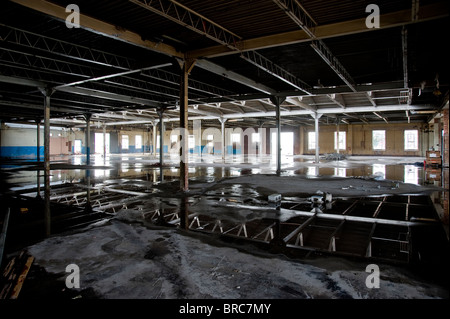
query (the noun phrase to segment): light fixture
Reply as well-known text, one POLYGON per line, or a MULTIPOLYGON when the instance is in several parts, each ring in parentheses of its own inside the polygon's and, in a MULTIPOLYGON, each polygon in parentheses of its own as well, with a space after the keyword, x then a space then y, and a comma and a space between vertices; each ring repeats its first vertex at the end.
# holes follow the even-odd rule
POLYGON ((418 111, 414 110, 410 110, 410 113, 413 114, 432 114, 437 113, 437 110, 420 110, 418 111))

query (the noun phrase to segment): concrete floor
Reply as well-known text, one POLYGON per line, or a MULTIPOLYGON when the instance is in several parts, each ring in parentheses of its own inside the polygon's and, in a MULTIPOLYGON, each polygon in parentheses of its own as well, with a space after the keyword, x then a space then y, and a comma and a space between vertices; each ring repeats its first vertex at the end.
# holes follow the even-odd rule
MULTIPOLYGON (((416 268, 377 261, 381 274, 380 289, 368 289, 365 283, 367 277, 366 266, 373 261, 318 254, 301 258, 288 257, 284 254, 269 252, 251 242, 229 242, 203 233, 186 231, 175 227, 161 227, 148 222, 149 218, 143 211, 153 205, 153 201, 144 202, 143 206, 117 211, 112 216, 86 228, 54 235, 26 248, 35 258, 35 271, 24 291, 23 298, 32 299, 40 295, 40 287, 53 287, 53 293, 70 297, 93 298, 259 298, 263 299, 318 298, 336 299, 347 298, 378 299, 449 298, 449 285, 430 273, 427 267, 416 268), (80 267, 81 288, 69 291, 64 287, 65 267, 73 262, 80 267)), ((342 161, 323 161, 315 164, 313 156, 283 156, 281 177, 275 179, 275 158, 268 156, 229 156, 224 164, 219 156, 191 156, 192 166, 188 169, 191 185, 188 196, 213 195, 231 189, 232 197, 260 199, 275 191, 286 197, 300 197, 328 191, 337 197, 379 196, 389 194, 425 194, 438 203, 444 192, 439 181, 429 179, 421 164, 424 158, 403 158, 351 157, 342 161)), ((145 185, 147 191, 157 189, 151 200, 163 199, 170 206, 176 206, 180 197, 176 189, 179 163, 176 158, 166 157, 164 170, 157 167, 160 158, 149 154, 126 154, 128 155, 94 156, 89 180, 92 185, 129 185, 131 190, 136 185, 145 185)), ((86 169, 83 156, 52 157, 52 188, 69 183, 86 185, 86 169)), ((32 163, 3 167, 8 185, 15 191, 25 192, 36 187, 37 175, 32 163)), ((191 207, 214 213, 212 205, 191 207)))
MULTIPOLYGON (((367 263, 336 257, 318 257, 305 260, 290 259, 281 255, 270 254, 249 245, 228 245, 204 236, 187 234, 183 232, 158 228, 150 228, 133 223, 139 216, 121 216, 105 225, 81 232, 50 238, 28 248, 29 252, 36 257, 36 263, 50 273, 56 274, 60 283, 58 287, 60 291, 64 290, 65 269, 68 264, 77 264, 80 269, 80 285, 76 295, 86 298, 89 291, 94 290, 97 298, 163 299, 167 298, 200 299, 208 298, 231 299, 345 299, 422 299, 449 298, 449 291, 434 281, 425 279, 402 267, 379 263, 381 277, 379 289, 368 289, 365 283, 369 274, 366 270, 367 263)), ((37 298, 42 281, 36 279, 24 297, 37 298)))
MULTIPOLYGON (((314 156, 282 156, 282 175, 305 175, 310 177, 323 176, 336 176, 347 177, 351 176, 376 177, 423 185, 425 181, 425 175, 422 167, 414 165, 424 161, 424 157, 383 157, 353 156, 341 161, 322 161, 314 164, 314 156)), ((276 158, 272 156, 250 156, 239 155, 227 156, 223 164, 221 156, 203 155, 190 155, 189 177, 207 177, 216 178, 231 177, 252 174, 274 174, 276 170, 276 158)), ((160 181, 160 171, 154 169, 159 163, 159 156, 148 154, 111 154, 104 158, 100 155, 92 156, 90 168, 94 169, 91 176, 97 180, 148 175, 148 180, 160 181)), ((85 177, 85 155, 74 155, 72 156, 56 156, 51 158, 51 166, 52 172, 51 183, 79 181, 85 177)), ((3 164, 5 172, 14 172, 7 180, 9 184, 20 186, 36 185, 36 169, 33 165, 33 161, 15 162, 3 164)), ((164 164, 167 168, 162 171, 165 180, 179 177, 179 160, 177 156, 173 155, 164 157, 164 164)))

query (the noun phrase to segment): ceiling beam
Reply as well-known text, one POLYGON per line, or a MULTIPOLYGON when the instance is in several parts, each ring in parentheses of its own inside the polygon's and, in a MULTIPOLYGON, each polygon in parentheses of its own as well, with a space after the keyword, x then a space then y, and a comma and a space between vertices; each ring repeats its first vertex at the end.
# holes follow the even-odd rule
MULTIPOLYGON (((229 30, 189 8, 174 0, 161 0, 157 1, 145 0, 128 0, 152 12, 162 16, 195 32, 205 36, 232 50, 241 52, 240 48, 236 45, 242 38, 229 30)), ((304 92, 310 95, 308 85, 290 73, 258 53, 253 51, 252 52, 246 51, 241 56, 242 58, 268 73, 304 92)))
POLYGON ((341 94, 337 94, 333 93, 334 94, 326 94, 327 97, 330 101, 344 109, 346 108, 345 102, 341 94))
MULTIPOLYGON (((383 82, 378 83, 364 84, 359 84, 355 87, 357 92, 362 92, 390 90, 404 89, 403 84, 403 80, 399 81, 383 82)), ((334 93, 338 94, 355 93, 349 89, 346 85, 341 86, 325 87, 317 88, 313 88, 312 92, 314 97, 314 95, 334 94, 334 93)), ((277 94, 280 96, 305 96, 304 92, 294 91, 284 91, 277 94)))
MULTIPOLYGON (((173 57, 184 58, 184 54, 178 51, 173 47, 164 43, 145 40, 137 33, 118 27, 114 25, 91 17, 80 13, 80 28, 117 40, 123 41, 133 45, 152 50, 152 51, 173 57)), ((67 18, 66 8, 44 0, 35 0, 31 1, 27 0, 9 0, 26 7, 48 15, 63 21, 67 18)))
MULTIPOLYGON (((429 107, 422 105, 391 105, 372 107, 349 107, 344 110, 346 111, 342 113, 338 112, 341 109, 333 108, 329 108, 319 109, 315 112, 307 110, 301 110, 281 111, 281 116, 309 115, 317 112, 317 114, 345 114, 349 116, 348 114, 352 114, 373 112, 406 111, 406 110, 411 111, 429 109, 429 107)), ((228 119, 245 118, 254 118, 267 117, 271 118, 276 116, 276 111, 269 111, 267 112, 252 112, 241 114, 226 114, 222 117, 228 119)), ((195 120, 197 119, 202 120, 215 119, 216 117, 205 116, 207 117, 191 117, 190 120, 195 120)))
POLYGON ((408 50, 407 45, 408 39, 407 34, 407 30, 406 26, 403 26, 402 29, 402 58, 404 83, 404 87, 407 88, 409 87, 408 82, 409 84, 408 67, 408 50))
POLYGON ((353 118, 361 121, 366 124, 370 124, 369 123, 366 119, 359 116, 345 113, 341 113, 345 116, 350 117, 348 118, 353 118))
POLYGON ((387 124, 388 122, 388 120, 384 117, 378 113, 377 112, 373 112, 373 114, 380 118, 381 119, 383 119, 387 124))
POLYGON ((69 93, 82 95, 92 97, 103 99, 118 101, 124 102, 132 104, 137 104, 144 105, 150 107, 160 107, 164 105, 161 103, 146 99, 135 97, 119 94, 103 91, 86 88, 78 87, 63 87, 56 90, 59 91, 69 93))
MULTIPOLYGON (((380 15, 380 29, 371 29, 367 28, 365 22, 366 18, 362 18, 324 25, 315 26, 314 33, 317 39, 323 39, 361 33, 390 28, 442 18, 449 16, 448 4, 445 0, 437 3, 421 6, 419 16, 414 22, 411 18, 411 9, 408 9, 380 15)), ((242 51, 256 50, 293 44, 311 42, 312 40, 308 34, 303 30, 298 30, 250 39, 243 40, 236 44, 242 51)), ((216 57, 226 55, 239 53, 222 46, 215 46, 211 47, 197 49, 186 52, 186 57, 195 59, 196 58, 216 57)))
MULTIPOLYGON (((3 105, 12 108, 16 108, 27 109, 43 111, 43 105, 26 103, 11 101, 6 101, 0 100, 0 105, 3 105)), ((80 114, 80 112, 81 111, 68 108, 52 106, 51 111, 72 114, 80 114)))
POLYGON ((279 6, 312 40, 311 46, 317 53, 332 69, 349 87, 352 91, 356 92, 355 83, 351 76, 340 62, 322 40, 317 38, 315 31, 317 24, 307 11, 305 10, 297 0, 273 0, 273 2, 279 6))
POLYGON ((373 106, 377 106, 377 105, 374 99, 374 92, 372 91, 367 91, 369 92, 365 92, 365 94, 368 99, 372 105, 373 106))
MULTIPOLYGON (((113 25, 103 21, 81 14, 80 15, 80 27, 84 29, 98 34, 145 48, 160 53, 174 57, 184 59, 185 54, 166 44, 153 42, 149 40, 143 40, 139 34, 127 30, 119 29, 113 25)), ((67 16, 65 8, 54 4, 44 0, 29 1, 25 0, 9 0, 11 1, 64 21, 67 16)), ((275 94, 276 91, 237 74, 231 71, 224 70, 227 77, 237 82, 254 88, 267 94, 275 94)), ((221 67, 210 62, 204 62, 203 68, 217 74, 217 69, 221 67)), ((200 66, 198 62, 195 66, 200 66)), ((207 23, 213 23, 211 20, 207 23)), ((230 47, 222 46, 228 49, 230 47)), ((220 71, 218 74, 223 75, 220 71)), ((188 10, 186 7, 184 10, 188 10)))
POLYGON ((356 92, 355 85, 354 81, 348 72, 345 68, 340 62, 333 54, 329 48, 327 47, 323 41, 319 39, 313 38, 314 39, 311 44, 311 46, 316 52, 326 63, 353 92, 356 92))
POLYGON ((201 59, 196 61, 196 66, 222 76, 229 79, 244 85, 266 94, 273 95, 277 93, 275 90, 255 81, 225 68, 221 66, 206 60, 201 59))
POLYGON ((247 61, 266 72, 286 83, 307 94, 310 95, 311 87, 307 84, 292 74, 263 56, 255 51, 247 51, 242 53, 240 57, 247 61))
POLYGON ((152 12, 162 16, 195 32, 205 36, 210 39, 219 43, 233 50, 239 50, 235 45, 242 38, 216 23, 187 7, 173 0, 161 0, 157 1, 145 0, 129 0, 129 1, 146 9, 152 12))
POLYGON ((0 38, 6 42, 15 44, 19 46, 33 49, 73 59, 98 65, 116 68, 130 71, 137 62, 132 59, 103 51, 98 50, 56 39, 16 28, 2 24, 0 24, 0 38))
POLYGON ((111 74, 87 79, 74 82, 61 85, 55 87, 54 89, 58 90, 59 89, 64 87, 68 87, 82 84, 90 82, 95 82, 122 76, 127 75, 152 69, 160 68, 173 65, 171 64, 173 63, 166 63, 164 64, 156 65, 148 67, 135 70, 131 70, 118 73, 111 74))
POLYGON ((286 97, 286 102, 293 104, 302 108, 303 109, 308 110, 314 112, 318 111, 316 107, 313 107, 301 101, 296 98, 292 97, 288 97, 287 99, 286 97))
POLYGON ((44 88, 47 86, 44 82, 33 80, 26 79, 15 77, 0 75, 0 82, 14 84, 39 88, 44 88))

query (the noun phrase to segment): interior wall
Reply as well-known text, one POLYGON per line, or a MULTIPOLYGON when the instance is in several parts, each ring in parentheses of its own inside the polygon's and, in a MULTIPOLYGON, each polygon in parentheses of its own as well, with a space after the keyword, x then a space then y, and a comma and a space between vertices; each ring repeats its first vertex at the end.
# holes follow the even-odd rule
POLYGON ((448 168, 449 166, 449 145, 450 141, 449 136, 449 110, 448 108, 443 110, 442 122, 443 138, 443 166, 448 168))
MULTIPOLYGON (((3 124, 1 128, 0 156, 6 158, 16 158, 37 159, 37 128, 31 125, 30 126, 16 127, 3 124)), ((51 129, 50 148, 50 155, 70 155, 72 152, 72 143, 73 137, 71 137, 72 132, 59 129, 51 129)), ((44 127, 41 125, 40 133, 39 158, 43 160, 44 152, 44 127)))
MULTIPOLYGON (((1 147, 1 157, 8 158, 24 158, 35 159, 37 156, 37 133, 36 128, 33 129, 31 125, 29 128, 20 128, 8 126, 6 123, 1 126, 1 139, 0 143, 1 147)), ((43 158, 44 152, 44 141, 43 128, 41 125, 40 138, 40 145, 39 149, 40 157, 43 158)))
MULTIPOLYGON (((427 150, 432 149, 441 150, 440 133, 443 128, 448 140, 448 119, 445 125, 445 116, 436 123, 424 124, 359 124, 348 125, 342 124, 338 127, 340 132, 346 132, 346 148, 339 151, 347 155, 396 156, 424 156, 427 150), (419 133, 419 149, 415 151, 404 151, 404 130, 417 129, 419 133), (386 130, 386 151, 373 151, 372 146, 372 130, 386 130)), ((36 128, 31 126, 27 128, 12 128, 3 123, 1 134, 1 156, 13 158, 36 158, 36 128)), ((250 128, 246 130, 226 127, 225 138, 225 146, 226 154, 257 154, 255 145, 251 140, 251 132, 261 132, 261 141, 258 147, 258 153, 271 154, 271 134, 277 128, 250 128), (231 140, 231 133, 241 133, 241 142, 234 145, 231 140)), ((153 130, 106 130, 110 135, 110 153, 139 153, 153 149, 153 130), (124 134, 129 135, 129 149, 124 151, 121 147, 121 139, 124 134), (141 135, 143 139, 141 149, 135 149, 135 135, 141 135)), ((74 153, 74 140, 82 140, 82 154, 85 154, 86 145, 84 129, 75 129, 68 131, 52 130, 51 149, 51 155, 69 155, 74 153)), ((205 151, 207 135, 213 134, 214 155, 221 154, 221 129, 202 127, 199 122, 196 129, 190 131, 189 135, 195 135, 195 151, 205 151)), ((294 155, 300 155, 305 154, 314 156, 315 150, 308 149, 308 132, 313 132, 315 127, 311 126, 288 127, 284 126, 282 132, 294 132, 294 155)), ((319 138, 320 154, 335 153, 334 144, 334 134, 337 125, 321 125, 319 129, 319 138)), ((174 151, 171 141, 172 129, 165 129, 164 134, 164 149, 165 153, 174 151)), ((91 134, 91 148, 95 150, 95 132, 103 132, 103 129, 92 129, 91 134)), ((41 128, 41 158, 43 155, 43 128, 41 128)), ((447 149, 447 161, 443 161, 448 164, 448 146, 447 149)))
MULTIPOLYGON (((348 155, 395 156, 424 156, 427 149, 429 134, 426 129, 427 124, 410 123, 412 124, 365 124, 339 125, 339 132, 346 132, 346 148, 338 150, 342 153, 348 155), (404 151, 404 130, 419 130, 419 147, 417 151, 404 151), (386 147, 384 151, 373 150, 372 139, 372 130, 386 130, 386 147)), ((336 125, 319 125, 319 154, 336 153, 334 146, 334 135, 337 130, 336 125)), ((314 132, 314 127, 309 127, 300 132, 303 144, 303 154, 314 155, 316 150, 308 148, 308 132, 314 132)))

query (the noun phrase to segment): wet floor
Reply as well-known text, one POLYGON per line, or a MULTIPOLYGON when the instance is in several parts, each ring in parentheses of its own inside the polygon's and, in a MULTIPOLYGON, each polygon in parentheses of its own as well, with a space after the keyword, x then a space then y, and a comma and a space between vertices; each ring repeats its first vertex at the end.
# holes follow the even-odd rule
MULTIPOLYGON (((135 190, 147 194, 158 191, 151 185, 178 180, 179 176, 179 157, 165 155, 163 169, 159 164, 159 155, 145 154, 123 154, 121 155, 109 155, 105 158, 100 155, 91 155, 91 163, 87 167, 85 155, 80 155, 51 158, 51 172, 50 181, 52 188, 67 184, 92 185, 104 185, 127 191, 135 190)), ((385 180, 416 185, 443 187, 444 174, 439 170, 423 167, 423 158, 417 157, 364 157, 353 156, 344 160, 336 161, 323 159, 318 163, 314 163, 314 156, 282 156, 281 176, 299 176, 312 180, 322 180, 335 177, 344 178, 369 178, 380 182, 385 180)), ((224 161, 221 156, 203 155, 189 155, 189 177, 191 184, 200 183, 210 183, 220 181, 225 178, 259 175, 272 175, 276 173, 276 158, 272 156, 253 156, 241 155, 227 156, 224 161)), ((2 163, 2 190, 23 191, 35 189, 39 182, 41 193, 44 187, 43 171, 38 169, 37 163, 32 161, 12 161, 2 163)), ((252 189, 230 184, 230 192, 233 196, 253 199, 258 198, 259 194, 245 194, 252 189)), ((448 189, 437 191, 431 194, 433 202, 442 204, 444 198, 448 198, 448 189)), ((448 180, 448 168, 446 172, 448 180)), ((441 210, 440 214, 445 215, 441 210)))
MULTIPOLYGON (((441 254, 441 249, 429 258, 423 253, 436 246, 430 239, 419 246, 415 241, 419 238, 431 238, 429 234, 437 234, 434 228, 429 227, 430 221, 437 225, 430 211, 428 196, 420 197, 405 196, 398 198, 387 199, 383 196, 338 201, 322 215, 314 216, 310 202, 305 203, 303 198, 283 194, 283 204, 278 210, 267 206, 267 191, 257 186, 263 184, 272 186, 270 192, 282 190, 294 186, 283 181, 293 177, 298 185, 305 184, 311 189, 316 183, 329 184, 338 179, 352 180, 352 185, 338 186, 342 190, 346 187, 361 191, 398 188, 395 182, 418 186, 442 186, 442 173, 424 167, 421 158, 395 158, 353 157, 340 161, 323 161, 315 164, 312 156, 297 156, 283 157, 281 179, 275 182, 276 160, 270 156, 239 156, 227 157, 224 163, 220 156, 191 156, 189 169, 190 191, 187 200, 188 213, 183 211, 183 196, 177 193, 178 183, 169 183, 179 179, 179 161, 169 156, 165 158, 163 169, 159 165, 159 157, 147 154, 93 156, 90 165, 86 167, 85 156, 55 157, 51 159, 51 202, 73 208, 74 212, 68 212, 65 208, 54 210, 52 229, 66 229, 64 223, 66 217, 85 227, 85 220, 79 220, 88 201, 94 211, 102 213, 98 215, 99 220, 116 219, 128 222, 141 221, 147 227, 159 226, 180 227, 185 212, 185 228, 197 233, 205 233, 214 237, 219 235, 241 240, 248 240, 265 246, 275 244, 277 239, 281 239, 290 251, 284 253, 307 254, 312 250, 322 253, 374 258, 387 261, 404 262, 429 260, 441 254), (416 219, 425 218, 427 224, 418 226, 412 217, 416 219), (387 225, 377 222, 373 224, 374 216, 388 221, 387 225), (272 178, 272 182, 262 181, 265 177, 272 178), (235 181, 226 177, 237 177, 235 181)), ((38 163, 13 161, 2 165, 2 188, 16 191, 34 201, 38 180, 43 194, 43 171, 38 169, 38 163)), ((444 191, 440 190, 432 194, 433 202, 442 201, 444 191)), ((33 206, 30 200, 30 214, 33 206)))
MULTIPOLYGON (((52 187, 72 183, 86 184, 115 183, 123 184, 137 181, 145 183, 150 190, 152 183, 170 182, 179 179, 179 157, 172 155, 165 156, 162 170, 159 164, 159 155, 145 154, 126 154, 116 155, 110 154, 105 158, 101 155, 92 155, 90 165, 86 166, 86 157, 82 155, 52 157, 50 181, 52 187)), ((314 163, 314 156, 282 156, 281 176, 301 176, 311 179, 322 179, 328 177, 345 177, 371 178, 377 180, 388 180, 417 185, 430 185, 445 188, 443 180, 448 179, 448 170, 424 168, 422 157, 383 157, 353 156, 343 160, 337 161, 321 159, 319 163, 314 163)), ((191 154, 189 158, 189 179, 193 182, 215 182, 224 178, 251 175, 276 173, 276 158, 269 155, 239 155, 227 156, 224 161, 221 156, 205 155, 200 156, 191 154)), ((44 174, 35 161, 19 161, 2 162, 1 169, 2 191, 20 191, 36 188, 39 182, 42 191, 44 186, 44 174)), ((448 189, 432 193, 433 201, 442 205, 443 198, 448 200, 448 189)), ((240 192, 236 192, 236 196, 242 196, 240 192)))
MULTIPOLYGON (((284 156, 282 160, 282 175, 303 175, 311 178, 327 176, 352 177, 352 176, 369 177, 392 180, 420 185, 429 184, 440 186, 439 171, 430 177, 423 168, 423 162, 421 158, 411 158, 406 160, 402 158, 389 158, 381 159, 369 157, 354 157, 341 161, 322 161, 318 164, 314 163, 314 156, 284 156)), ((190 156, 189 179, 200 179, 212 182, 221 178, 255 174, 274 174, 276 170, 276 159, 271 156, 238 156, 234 155, 226 158, 224 163, 220 156, 190 156)), ((130 178, 137 178, 152 182, 161 182, 161 171, 159 167, 159 157, 148 154, 128 154, 126 155, 112 155, 105 157, 97 155, 91 157, 90 174, 91 179, 98 183, 109 179, 130 178)), ((51 184, 82 182, 86 176, 86 163, 85 156, 78 155, 63 157, 52 157, 51 162, 51 173, 50 180, 51 184)), ((43 171, 37 171, 36 167, 32 161, 16 161, 2 164, 3 179, 12 187, 36 186, 38 173, 40 177, 39 182, 43 184, 43 171)), ((164 160, 164 167, 162 171, 163 181, 178 179, 179 173, 179 161, 174 157, 167 156, 164 160)))

